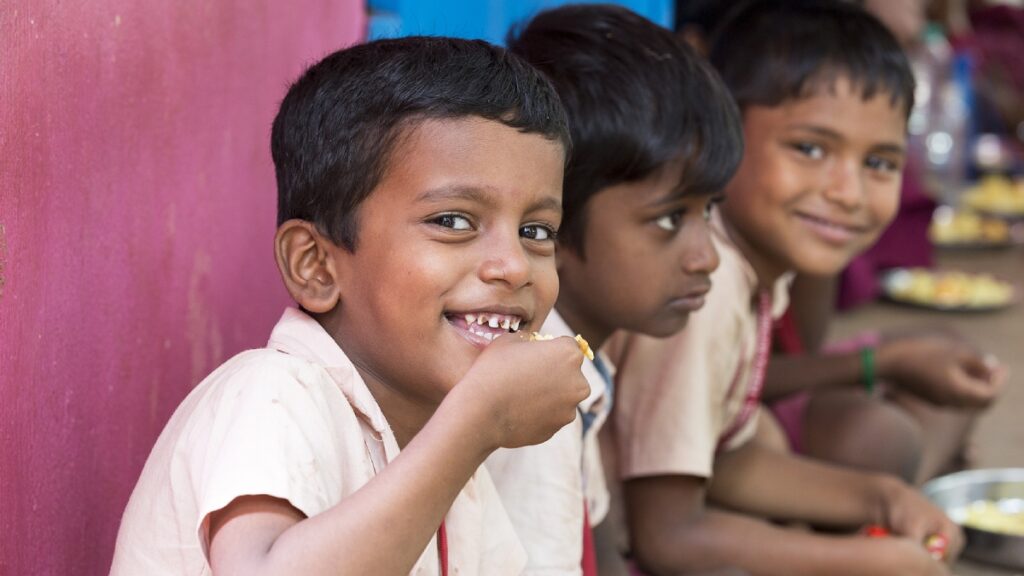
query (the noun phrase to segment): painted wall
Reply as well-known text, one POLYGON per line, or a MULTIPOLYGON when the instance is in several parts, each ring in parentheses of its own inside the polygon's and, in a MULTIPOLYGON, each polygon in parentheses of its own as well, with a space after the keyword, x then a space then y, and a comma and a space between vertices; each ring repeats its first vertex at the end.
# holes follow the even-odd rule
POLYGON ((154 439, 181 398, 212 368, 241 349, 262 345, 287 299, 273 264, 271 247, 276 205, 268 128, 289 81, 316 59, 362 37, 366 18, 361 0, 76 0, 0 0, 0 575, 106 574, 121 513, 154 439))

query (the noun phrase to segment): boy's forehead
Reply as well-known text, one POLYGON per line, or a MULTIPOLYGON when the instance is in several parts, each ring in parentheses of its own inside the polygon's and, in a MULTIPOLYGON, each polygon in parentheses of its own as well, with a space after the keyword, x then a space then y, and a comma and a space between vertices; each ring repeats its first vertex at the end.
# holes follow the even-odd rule
POLYGON ((549 197, 545 205, 557 204, 560 210, 562 177, 565 153, 561 142, 533 133, 526 133, 498 122, 477 117, 421 119, 401 127, 394 140, 378 188, 399 188, 410 201, 430 202, 461 199, 481 203, 492 202, 505 192, 516 192, 520 195, 549 197))

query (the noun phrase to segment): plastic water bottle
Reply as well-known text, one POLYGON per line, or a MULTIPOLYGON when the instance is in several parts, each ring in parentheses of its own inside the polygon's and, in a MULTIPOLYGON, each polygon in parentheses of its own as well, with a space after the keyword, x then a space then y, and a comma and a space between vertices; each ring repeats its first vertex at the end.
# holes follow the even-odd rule
POLYGON ((920 164, 925 176, 925 186, 941 203, 953 206, 958 204, 959 196, 966 183, 968 152, 970 148, 971 62, 967 55, 955 55, 940 27, 930 26, 926 31, 923 46, 911 57, 916 81, 915 104, 909 122, 911 160, 920 164))

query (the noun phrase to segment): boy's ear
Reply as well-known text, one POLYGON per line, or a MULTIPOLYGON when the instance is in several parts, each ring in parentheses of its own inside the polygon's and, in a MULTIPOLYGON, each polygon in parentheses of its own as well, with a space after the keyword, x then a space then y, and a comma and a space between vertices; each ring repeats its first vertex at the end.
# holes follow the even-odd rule
POLYGON ((285 222, 279 227, 275 236, 275 256, 278 267, 287 289, 294 300, 304 309, 313 313, 324 313, 333 310, 339 302, 341 295, 337 264, 333 258, 334 252, 341 249, 320 233, 312 223, 303 220, 293 219, 285 222))

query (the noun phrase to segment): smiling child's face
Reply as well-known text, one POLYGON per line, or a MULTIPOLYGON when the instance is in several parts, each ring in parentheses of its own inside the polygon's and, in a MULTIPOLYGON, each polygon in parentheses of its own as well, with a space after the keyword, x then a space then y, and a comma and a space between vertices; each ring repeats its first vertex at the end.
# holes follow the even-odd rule
POLYGON ((424 120, 398 138, 382 180, 360 206, 358 216, 358 246, 353 254, 339 248, 333 253, 343 272, 339 310, 330 330, 376 393, 384 389, 417 403, 436 404, 459 381, 482 350, 495 336, 515 330, 537 331, 556 299, 558 286, 554 255, 554 232, 560 224, 564 152, 561 143, 476 117, 450 120, 424 120))
POLYGON ((763 281, 789 271, 822 276, 834 275, 843 269, 853 257, 871 246, 895 215, 898 205, 905 146, 905 116, 901 105, 893 103, 884 91, 864 100, 859 89, 840 76, 831 89, 823 88, 810 96, 773 107, 751 106, 744 111, 745 154, 737 174, 727 187, 723 213, 731 232, 763 281))

